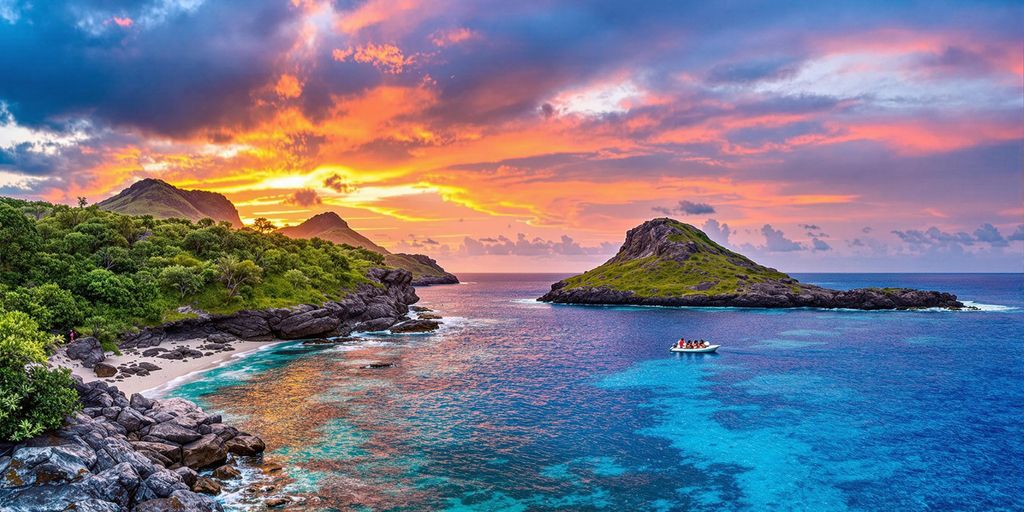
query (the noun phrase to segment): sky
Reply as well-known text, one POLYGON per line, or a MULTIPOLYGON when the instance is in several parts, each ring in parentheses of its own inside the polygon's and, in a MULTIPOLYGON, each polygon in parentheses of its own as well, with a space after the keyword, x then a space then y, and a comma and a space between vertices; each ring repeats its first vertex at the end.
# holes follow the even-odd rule
POLYGON ((334 210, 359 231, 392 251, 425 253, 455 272, 576 272, 599 264, 616 252, 626 230, 650 218, 669 216, 700 227, 719 242, 783 271, 1024 271, 1024 6, 1021 2, 949 1, 898 2, 470 1, 163 0, 43 1, 0 0, 0 195, 73 204, 80 195, 95 203, 144 178, 159 178, 180 187, 220 191, 236 204, 245 223, 264 216, 281 225, 296 224, 317 213, 334 210))

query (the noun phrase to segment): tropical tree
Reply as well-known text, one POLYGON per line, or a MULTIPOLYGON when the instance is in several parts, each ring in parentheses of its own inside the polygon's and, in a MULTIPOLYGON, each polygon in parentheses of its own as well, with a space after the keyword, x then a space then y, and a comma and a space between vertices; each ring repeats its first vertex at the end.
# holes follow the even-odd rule
POLYGON ((158 280, 163 287, 173 290, 178 294, 180 300, 201 290, 205 283, 202 269, 194 267, 190 267, 182 265, 172 265, 161 269, 158 280))
POLYGON ((79 405, 69 370, 46 367, 47 351, 59 339, 39 331, 39 325, 25 313, 0 311, 0 441, 18 441, 38 435, 47 430, 61 426, 64 418, 75 411, 79 405))
POLYGON ((274 231, 278 228, 268 219, 263 217, 260 217, 255 219, 252 226, 254 230, 260 233, 266 234, 274 231))
POLYGON ((227 289, 229 298, 237 295, 238 289, 243 285, 255 284, 259 282, 262 274, 262 269, 251 260, 240 260, 232 255, 221 257, 218 261, 218 279, 227 289))

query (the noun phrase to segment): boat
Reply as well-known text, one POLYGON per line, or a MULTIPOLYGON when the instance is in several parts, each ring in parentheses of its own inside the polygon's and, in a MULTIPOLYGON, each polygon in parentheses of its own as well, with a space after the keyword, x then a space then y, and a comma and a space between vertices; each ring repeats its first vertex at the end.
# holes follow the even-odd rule
POLYGON ((675 345, 670 347, 670 351, 674 352, 683 353, 714 353, 721 345, 710 345, 706 347, 700 348, 681 348, 675 345))

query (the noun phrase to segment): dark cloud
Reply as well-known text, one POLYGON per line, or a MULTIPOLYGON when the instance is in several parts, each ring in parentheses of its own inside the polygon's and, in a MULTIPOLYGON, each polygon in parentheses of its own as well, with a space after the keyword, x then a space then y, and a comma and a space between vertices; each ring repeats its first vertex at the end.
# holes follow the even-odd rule
POLYGON ((316 190, 310 189, 300 189, 291 194, 286 201, 287 203, 305 207, 322 204, 322 200, 316 190))
POLYGON ((1018 225, 1016 229, 1012 234, 1007 237, 1007 240, 1012 241, 1024 241, 1024 225, 1018 225))
POLYGON ((291 43, 289 31, 297 11, 283 2, 207 1, 193 10, 174 7, 185 3, 159 1, 89 4, 81 2, 34 2, 31 8, 22 10, 18 19, 0 29, 0 69, 4 69, 4 79, 0 81, 0 99, 7 102, 11 113, 20 125, 61 129, 66 120, 85 116, 94 124, 127 126, 174 136, 218 126, 245 123, 251 119, 254 91, 271 81, 279 53, 291 43), (109 22, 114 15, 132 17, 135 23, 126 29, 109 22))
POLYGON ((764 61, 716 65, 709 70, 707 78, 710 83, 732 83, 747 84, 760 81, 784 78, 794 75, 799 67, 795 61, 788 59, 772 61, 768 60, 764 61))
POLYGON ((986 223, 973 232, 977 241, 989 244, 994 247, 1004 247, 1008 246, 1008 242, 1002 235, 996 227, 989 223, 986 223))
POLYGON ((324 186, 325 186, 337 192, 346 194, 354 192, 357 188, 357 187, 349 183, 342 177, 336 174, 333 174, 324 180, 324 186))
POLYGON ((823 241, 818 238, 812 238, 812 251, 829 251, 833 248, 829 244, 823 241))
POLYGON ((704 215, 716 213, 714 207, 707 203, 699 203, 686 200, 682 200, 675 206, 671 208, 663 207, 656 207, 652 208, 653 211, 667 215, 679 214, 682 215, 704 215))
POLYGON ((766 224, 762 227, 761 232, 765 239, 765 244, 764 249, 770 252, 789 252, 802 250, 805 248, 800 244, 787 238, 781 230, 775 230, 770 224, 766 224))

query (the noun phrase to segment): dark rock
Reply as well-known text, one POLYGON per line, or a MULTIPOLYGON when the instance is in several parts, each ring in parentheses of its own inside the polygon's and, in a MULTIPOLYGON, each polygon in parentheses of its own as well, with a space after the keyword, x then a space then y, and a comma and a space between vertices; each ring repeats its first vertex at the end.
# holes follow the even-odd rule
POLYGON ((442 316, 440 315, 429 313, 421 313, 416 316, 420 319, 429 320, 438 320, 442 319, 442 316))
POLYGON ((273 497, 265 500, 264 503, 268 508, 277 508, 285 505, 293 501, 287 497, 273 497))
POLYGON ((241 475, 240 471, 233 466, 229 464, 225 464, 215 469, 212 474, 214 478, 222 480, 227 480, 232 479, 239 478, 241 475))
POLYGON ((104 363, 96 363, 93 368, 96 376, 102 378, 110 377, 114 376, 117 372, 117 368, 111 365, 104 363))
POLYGON ((420 306, 414 305, 409 307, 410 311, 417 312, 429 312, 433 311, 430 307, 420 306))
POLYGON ((429 332, 439 329, 440 323, 434 320, 411 319, 413 320, 407 320, 391 327, 390 330, 393 333, 410 333, 429 332))
POLYGON ((138 450, 148 450, 157 453, 166 458, 174 462, 181 461, 181 450, 180 446, 173 444, 163 443, 148 441, 132 441, 131 445, 138 450))
POLYGON ((105 355, 98 339, 94 337, 83 337, 67 344, 65 349, 69 358, 80 360, 85 368, 93 368, 96 364, 105 360, 105 355))
POLYGON ((182 447, 182 463, 187 466, 198 469, 210 467, 223 463, 227 459, 228 450, 224 443, 214 434, 207 434, 187 444, 182 447))
POLYGON ((191 488, 194 485, 198 478, 198 475, 196 471, 186 466, 183 466, 178 468, 174 469, 174 473, 178 474, 184 484, 191 488))
POLYGON ((142 356, 147 357, 152 357, 157 356, 167 350, 163 348, 150 348, 142 352, 142 356))
POLYGON ((153 405, 153 401, 149 399, 138 393, 133 393, 130 398, 130 406, 135 409, 141 411, 146 411, 150 409, 153 405))
POLYGON ((396 365, 392 363, 371 363, 362 367, 368 369, 377 369, 390 368, 396 365))
POLYGON ((263 441, 258 437, 248 434, 238 434, 228 440, 225 444, 228 451, 232 454, 246 456, 256 455, 264 451, 266 447, 263 441))
POLYGON ((211 478, 199 476, 192 489, 193 491, 211 495, 218 495, 221 491, 221 484, 211 478))
POLYGON ((190 429, 171 421, 166 421, 152 427, 146 437, 150 437, 170 441, 177 444, 186 444, 200 439, 201 435, 190 429))
POLYGON ((189 491, 175 491, 170 497, 161 499, 145 501, 136 506, 133 512, 223 512, 222 506, 212 499, 189 491))
POLYGON ((146 370, 150 372, 155 371, 163 369, 155 364, 145 361, 138 364, 139 368, 146 370))

